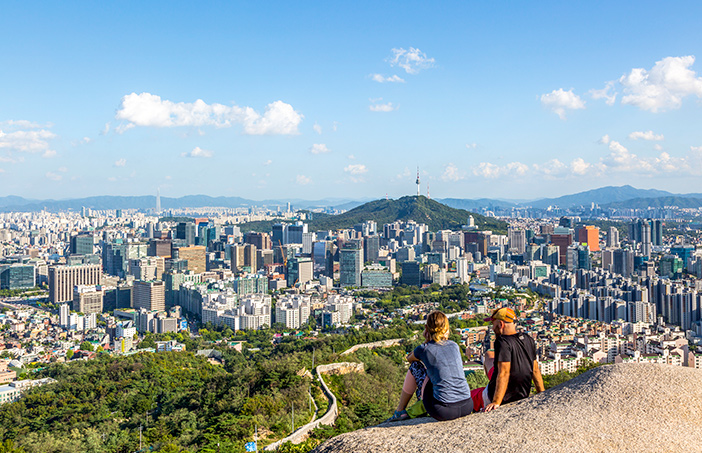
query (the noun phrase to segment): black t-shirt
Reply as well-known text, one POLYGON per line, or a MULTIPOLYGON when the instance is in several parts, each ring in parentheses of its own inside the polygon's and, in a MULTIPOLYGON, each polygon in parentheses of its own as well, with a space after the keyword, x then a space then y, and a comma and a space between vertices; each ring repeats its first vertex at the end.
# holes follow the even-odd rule
POLYGON ((499 362, 511 362, 510 375, 507 388, 502 404, 520 400, 529 396, 532 383, 533 365, 536 358, 536 348, 535 341, 529 336, 522 332, 511 335, 500 335, 496 337, 495 346, 495 369, 488 386, 488 394, 491 401, 494 397, 499 371, 499 362))

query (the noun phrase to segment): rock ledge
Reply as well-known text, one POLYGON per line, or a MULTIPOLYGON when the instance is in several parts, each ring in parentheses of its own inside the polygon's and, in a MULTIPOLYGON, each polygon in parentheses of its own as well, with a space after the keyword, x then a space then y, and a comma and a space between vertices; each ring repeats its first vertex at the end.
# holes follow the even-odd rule
POLYGON ((447 422, 438 422, 425 418, 378 426, 340 435, 327 441, 314 451, 319 453, 336 452, 454 452, 483 450, 498 451, 561 452, 633 452, 702 451, 702 371, 685 367, 651 364, 619 364, 599 367, 545 392, 488 414, 482 413, 447 422))

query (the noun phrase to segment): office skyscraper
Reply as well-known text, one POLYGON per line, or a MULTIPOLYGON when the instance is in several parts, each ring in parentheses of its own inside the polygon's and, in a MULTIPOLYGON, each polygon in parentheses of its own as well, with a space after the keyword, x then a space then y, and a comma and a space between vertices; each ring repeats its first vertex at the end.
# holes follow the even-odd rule
POLYGON ((179 222, 176 227, 176 238, 185 240, 188 245, 195 245, 196 237, 196 227, 194 223, 190 222, 179 222))
POLYGON ((77 312, 81 312, 85 314, 96 313, 103 313, 103 303, 104 293, 101 287, 97 286, 78 285, 74 287, 73 298, 73 310, 77 312))
POLYGON ((165 283, 162 281, 140 281, 138 280, 134 282, 134 286, 132 290, 132 307, 137 309, 142 308, 149 310, 165 311, 165 283))
POLYGON ((353 241, 344 244, 340 251, 340 286, 344 287, 348 286, 361 287, 361 274, 363 263, 363 252, 362 248, 358 242, 353 241))
POLYGON ((83 233, 75 236, 71 236, 70 241, 70 253, 75 254, 86 255, 94 253, 94 238, 92 234, 85 234, 83 233))
POLYGON ((49 293, 50 303, 59 304, 73 300, 74 287, 78 285, 99 285, 101 282, 101 265, 91 264, 87 265, 67 266, 50 266, 48 278, 49 282, 49 293))

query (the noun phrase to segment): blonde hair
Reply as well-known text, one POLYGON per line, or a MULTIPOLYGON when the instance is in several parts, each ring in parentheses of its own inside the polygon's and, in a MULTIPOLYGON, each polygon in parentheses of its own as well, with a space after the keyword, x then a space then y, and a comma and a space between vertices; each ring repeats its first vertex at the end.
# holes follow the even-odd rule
POLYGON ((447 316, 440 311, 433 311, 427 316, 424 334, 426 341, 433 341, 439 343, 448 339, 449 333, 449 322, 447 316))

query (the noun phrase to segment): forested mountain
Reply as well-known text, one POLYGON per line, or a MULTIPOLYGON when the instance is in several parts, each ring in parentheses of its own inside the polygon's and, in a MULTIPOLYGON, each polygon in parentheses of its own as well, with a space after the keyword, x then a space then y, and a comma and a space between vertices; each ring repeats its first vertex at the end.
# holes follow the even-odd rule
POLYGON ((423 196, 407 196, 396 200, 390 199, 383 199, 370 202, 338 215, 323 216, 310 221, 310 229, 317 230, 348 228, 368 220, 375 220, 379 227, 388 222, 413 220, 419 223, 426 223, 431 231, 435 231, 443 229, 459 229, 468 222, 468 217, 472 215, 478 228, 492 230, 499 233, 505 233, 507 228, 506 222, 484 216, 461 209, 456 209, 423 196))

